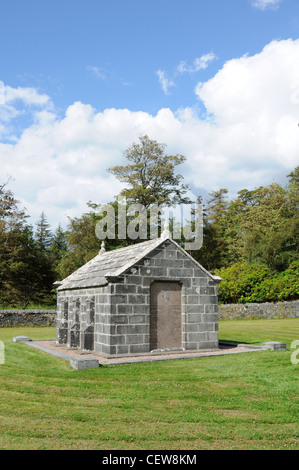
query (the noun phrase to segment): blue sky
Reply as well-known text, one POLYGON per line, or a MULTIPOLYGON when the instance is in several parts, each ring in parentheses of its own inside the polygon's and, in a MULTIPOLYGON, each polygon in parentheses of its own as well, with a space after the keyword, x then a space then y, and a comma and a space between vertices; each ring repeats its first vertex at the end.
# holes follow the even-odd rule
POLYGON ((124 148, 143 134, 166 144, 169 152, 186 154, 187 160, 182 171, 193 192, 205 194, 218 187, 227 187, 234 195, 239 189, 271 183, 273 179, 284 181, 284 177, 298 162, 298 131, 295 127, 299 121, 299 69, 299 0, 108 0, 25 0, 4 0, 1 5, 0 30, 2 105, 0 88, 0 144, 1 182, 10 174, 15 179, 10 186, 34 220, 44 210, 53 225, 67 220, 67 216, 80 216, 85 209, 87 201, 108 202, 122 188, 106 171, 108 166, 123 163, 122 154, 124 148))
POLYGON ((32 86, 51 96, 56 105, 64 110, 69 104, 75 101, 90 103, 98 110, 113 107, 153 113, 164 107, 177 108, 195 105, 193 90, 198 80, 205 81, 216 73, 226 61, 247 54, 251 55, 258 52, 273 39, 297 38, 299 27, 299 3, 295 0, 283 0, 277 9, 269 8, 263 11, 252 6, 250 0, 125 0, 61 0, 34 0, 11 0, 2 2, 0 26, 1 62, 1 79, 12 86, 32 86), (191 65, 194 59, 211 52, 218 58, 206 69, 192 74, 177 74, 177 67, 182 60, 191 65), (177 85, 171 88, 169 96, 163 93, 156 74, 157 70, 163 70, 177 85))

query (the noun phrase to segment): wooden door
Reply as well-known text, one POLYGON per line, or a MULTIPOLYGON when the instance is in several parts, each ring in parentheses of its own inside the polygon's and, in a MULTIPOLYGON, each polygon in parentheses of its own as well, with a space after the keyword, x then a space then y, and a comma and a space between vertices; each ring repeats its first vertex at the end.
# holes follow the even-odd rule
POLYGON ((182 346, 182 324, 181 301, 181 287, 178 283, 172 282, 154 282, 151 287, 150 330, 150 350, 179 348, 182 346))

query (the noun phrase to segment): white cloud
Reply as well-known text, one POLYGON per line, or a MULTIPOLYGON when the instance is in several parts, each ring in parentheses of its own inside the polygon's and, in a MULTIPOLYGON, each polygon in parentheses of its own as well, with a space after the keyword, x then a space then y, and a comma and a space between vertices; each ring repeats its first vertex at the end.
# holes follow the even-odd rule
POLYGON ((185 61, 181 61, 177 68, 177 72, 182 73, 194 73, 207 68, 211 62, 212 62, 216 59, 216 55, 214 53, 210 52, 210 53, 202 55, 201 57, 195 58, 192 65, 188 65, 185 61))
POLYGON ((168 78, 166 72, 161 70, 158 70, 156 73, 158 76, 160 84, 165 94, 168 95, 170 92, 170 88, 175 86, 175 84, 172 80, 168 78))
POLYGON ((36 89, 32 88, 28 88, 22 87, 15 88, 8 86, 4 86, 4 96, 5 104, 9 105, 9 104, 17 102, 15 101, 20 101, 27 105, 42 106, 50 103, 50 99, 48 95, 39 93, 36 89))
MULTIPOLYGON (((212 61, 216 59, 215 53, 210 52, 194 59, 192 65, 188 65, 185 61, 181 61, 177 67, 174 75, 187 73, 192 74, 207 68, 212 61)), ((160 69, 156 73, 159 79, 160 84, 165 94, 168 95, 170 94, 170 88, 177 86, 173 79, 169 78, 166 73, 166 72, 160 69)))
POLYGON ((208 191, 222 187, 227 187, 232 195, 242 188, 253 188, 271 183, 273 179, 282 178, 298 164, 299 132, 298 126, 299 106, 299 40, 272 41, 259 54, 229 60, 213 78, 197 86, 196 94, 206 107, 208 119, 201 119, 189 107, 174 112, 169 109, 162 109, 154 116, 144 112, 134 112, 127 109, 108 109, 98 113, 91 105, 77 102, 69 106, 63 118, 48 110, 47 103, 35 115, 35 119, 14 142, 0 144, 0 161, 2 180, 6 180, 6 175, 11 175, 16 179, 10 187, 32 216, 38 217, 43 210, 52 224, 65 223, 67 214, 72 217, 79 216, 88 209, 86 204, 89 200, 99 203, 110 202, 120 191, 122 186, 106 169, 111 166, 124 163, 123 151, 142 134, 167 145, 166 152, 183 154, 188 158, 180 170, 196 194, 203 188, 208 191))
POLYGON ((24 116, 27 114, 30 115, 32 120, 35 120, 36 113, 39 113, 41 109, 46 112, 55 108, 49 96, 33 88, 23 87, 14 88, 8 85, 5 85, 4 82, 0 81, 0 137, 5 137, 11 140, 15 139, 13 132, 13 123, 14 119, 24 116))
POLYGON ((0 80, 0 105, 4 105, 5 103, 5 87, 4 82, 0 80))
POLYGON ((98 67, 94 66, 86 66, 86 68, 87 70, 92 72, 96 77, 102 80, 106 80, 106 73, 104 73, 104 71, 98 67))
POLYGON ((276 9, 280 6, 278 5, 284 0, 250 0, 250 2, 252 5, 254 7, 258 9, 263 11, 267 9, 276 9))

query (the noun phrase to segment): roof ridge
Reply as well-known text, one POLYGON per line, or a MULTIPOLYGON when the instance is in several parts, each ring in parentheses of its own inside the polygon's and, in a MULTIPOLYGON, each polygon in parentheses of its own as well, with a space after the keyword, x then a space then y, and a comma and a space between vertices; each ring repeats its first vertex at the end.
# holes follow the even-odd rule
POLYGON ((146 240, 142 242, 134 243, 131 245, 129 245, 122 247, 110 250, 105 252, 107 255, 107 253, 111 253, 117 251, 124 250, 129 248, 133 248, 138 246, 140 247, 142 245, 149 244, 150 242, 154 242, 158 240, 157 238, 154 239, 146 240))

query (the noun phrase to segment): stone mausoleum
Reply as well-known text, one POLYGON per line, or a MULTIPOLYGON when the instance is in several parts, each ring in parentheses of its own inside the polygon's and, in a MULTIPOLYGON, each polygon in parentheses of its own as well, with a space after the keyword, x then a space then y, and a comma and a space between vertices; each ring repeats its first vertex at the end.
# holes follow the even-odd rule
POLYGON ((57 344, 79 349, 84 352, 91 351, 106 357, 138 355, 168 351, 193 351, 218 348, 218 285, 221 279, 212 275, 197 262, 178 244, 169 235, 164 233, 161 238, 150 240, 112 251, 105 251, 103 246, 98 255, 65 279, 56 284, 57 290, 57 344))

